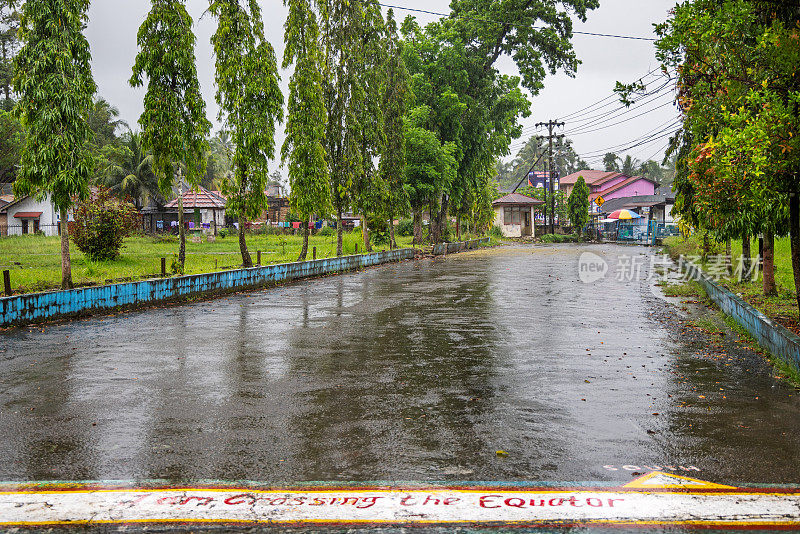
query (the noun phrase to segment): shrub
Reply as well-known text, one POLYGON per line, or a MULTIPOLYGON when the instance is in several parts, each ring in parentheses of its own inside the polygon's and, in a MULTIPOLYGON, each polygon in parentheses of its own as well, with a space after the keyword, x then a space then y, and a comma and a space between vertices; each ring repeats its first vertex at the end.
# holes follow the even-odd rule
POLYGON ((373 245, 380 246, 388 244, 390 240, 389 229, 389 222, 385 219, 379 216, 374 216, 369 219, 370 239, 373 245))
POLYGON ((139 215, 134 205, 128 202, 113 197, 107 188, 99 188, 90 198, 77 204, 73 210, 74 216, 74 221, 70 223, 70 234, 79 250, 85 254, 92 261, 112 260, 118 257, 123 244, 124 238, 135 231, 139 223, 139 215))
POLYGON ((405 237, 409 237, 413 235, 413 219, 401 219, 396 229, 397 235, 405 237))
POLYGON ((578 242, 579 240, 577 234, 570 234, 566 235, 556 234, 543 234, 540 238, 543 243, 565 243, 578 242))
POLYGON ((224 238, 228 235, 229 231, 226 227, 222 227, 224 228, 219 229, 217 233, 219 238, 224 238))
POLYGON ((154 238, 154 243, 179 243, 179 236, 170 234, 160 234, 154 238))
POLYGON ((492 225, 489 229, 488 234, 491 238, 492 237, 499 239, 503 239, 504 235, 503 237, 502 231, 500 227, 496 225, 492 225))
POLYGON ((329 226, 324 226, 318 233, 318 235, 328 237, 328 236, 332 236, 336 234, 336 230, 333 228, 329 226))

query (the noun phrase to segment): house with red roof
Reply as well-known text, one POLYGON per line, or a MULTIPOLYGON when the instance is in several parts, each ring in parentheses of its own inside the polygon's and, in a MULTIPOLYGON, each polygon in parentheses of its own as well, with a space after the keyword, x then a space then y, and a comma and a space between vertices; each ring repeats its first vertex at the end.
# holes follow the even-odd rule
POLYGON ((589 188, 590 192, 589 198, 592 212, 597 212, 598 208, 594 201, 600 195, 605 201, 617 198, 641 196, 646 195, 654 195, 657 188, 657 182, 649 178, 641 176, 628 176, 622 173, 612 171, 582 170, 561 178, 560 183, 562 189, 568 198, 579 176, 583 176, 584 180, 589 188))
MULTIPOLYGON (((183 192, 182 197, 184 220, 190 229, 203 230, 209 233, 216 233, 217 226, 225 223, 225 211, 226 199, 218 192, 212 192, 199 185, 197 189, 188 188, 183 192), (195 217, 196 213, 200 217, 195 217)), ((180 202, 175 198, 164 206, 165 210, 178 212, 180 202)))

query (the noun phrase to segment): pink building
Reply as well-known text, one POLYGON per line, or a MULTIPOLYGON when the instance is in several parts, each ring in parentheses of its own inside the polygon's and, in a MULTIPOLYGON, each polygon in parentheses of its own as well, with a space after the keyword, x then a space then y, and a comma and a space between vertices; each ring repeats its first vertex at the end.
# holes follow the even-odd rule
POLYGON ((568 198, 579 176, 583 176, 584 180, 589 187, 590 193, 591 211, 596 212, 597 208, 593 201, 601 195, 605 201, 617 198, 650 195, 655 194, 657 183, 649 178, 638 176, 630 177, 622 173, 596 170, 582 170, 564 177, 560 179, 560 186, 568 198))

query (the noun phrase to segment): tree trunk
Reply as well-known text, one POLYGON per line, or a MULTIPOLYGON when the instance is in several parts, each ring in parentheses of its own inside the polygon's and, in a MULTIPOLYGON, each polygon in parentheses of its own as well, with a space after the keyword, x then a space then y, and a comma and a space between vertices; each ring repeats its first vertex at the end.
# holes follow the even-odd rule
POLYGON ((389 214, 390 218, 389 222, 390 240, 390 250, 393 250, 397 248, 397 245, 395 239, 395 231, 393 211, 393 207, 390 203, 389 210, 389 214))
POLYGON ((185 251, 186 247, 185 240, 184 215, 182 196, 182 188, 179 183, 178 210, 179 243, 178 261, 180 272, 179 274, 183 274, 185 266, 185 251))
POLYGON ((461 240, 460 224, 461 218, 459 214, 456 219, 456 235, 457 241, 461 240))
POLYGON ((416 245, 422 245, 422 209, 419 207, 415 207, 413 210, 413 235, 414 233, 413 243, 416 245))
POLYGON ((367 225, 367 217, 366 213, 361 215, 362 234, 362 238, 364 243, 364 248, 365 252, 372 252, 372 248, 370 242, 369 229, 367 225))
POLYGON ((745 233, 742 237, 742 257, 740 258, 741 264, 742 281, 751 281, 751 245, 750 241, 751 239, 749 234, 745 233))
POLYGON ((793 274, 796 294, 796 298, 798 305, 798 313, 800 313, 800 195, 796 192, 791 192, 789 199, 789 216, 790 238, 790 244, 793 274))
POLYGON ((708 257, 710 249, 710 245, 709 240, 708 233, 707 231, 703 233, 703 238, 702 259, 705 261, 708 257))
POLYGON ((444 237, 447 225, 447 216, 449 208, 449 196, 443 195, 440 205, 439 211, 437 215, 438 236, 440 240, 444 237))
POLYGON ((430 211, 429 222, 429 238, 431 245, 439 244, 440 238, 438 219, 439 213, 438 206, 436 201, 431 201, 429 211, 430 211))
POLYGON ((73 284, 71 274, 71 266, 68 221, 68 214, 65 208, 60 209, 61 241, 61 255, 62 273, 61 290, 73 289, 73 284))
POLYGON ((763 292, 765 296, 772 296, 777 294, 776 286, 774 276, 774 233, 770 230, 763 232, 763 292))
POLYGON ((343 226, 342 213, 341 206, 337 206, 337 257, 343 256, 343 226))
POLYGON ((297 261, 305 261, 307 256, 309 239, 310 230, 309 226, 311 221, 311 217, 310 215, 303 228, 303 244, 299 255, 297 261))
POLYGON ((732 268, 731 245, 731 239, 729 238, 725 240, 726 252, 726 256, 725 258, 727 269, 728 278, 732 275, 732 268))
POLYGON ((245 235, 246 218, 243 216, 239 216, 239 242, 240 250, 242 258, 242 264, 244 268, 251 268, 253 265, 251 257, 246 244, 245 235))

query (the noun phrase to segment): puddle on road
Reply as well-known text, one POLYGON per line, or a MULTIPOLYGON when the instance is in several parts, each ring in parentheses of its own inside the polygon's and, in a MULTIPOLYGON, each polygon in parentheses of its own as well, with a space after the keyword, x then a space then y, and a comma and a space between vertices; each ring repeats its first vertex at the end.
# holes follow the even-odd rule
POLYGON ((679 311, 652 292, 653 279, 617 280, 618 267, 633 256, 648 264, 650 249, 610 245, 556 245, 545 247, 505 247, 399 264, 200 303, 6 333, 0 367, 0 478, 7 480, 130 480, 163 479, 176 483, 206 479, 278 481, 458 480, 591 481, 625 482, 652 466, 722 483, 790 483, 800 481, 800 406, 797 393, 775 378, 765 361, 728 336, 712 336, 683 327, 679 311), (578 259, 582 251, 592 251, 607 260, 610 272, 592 285, 579 282, 578 259))

